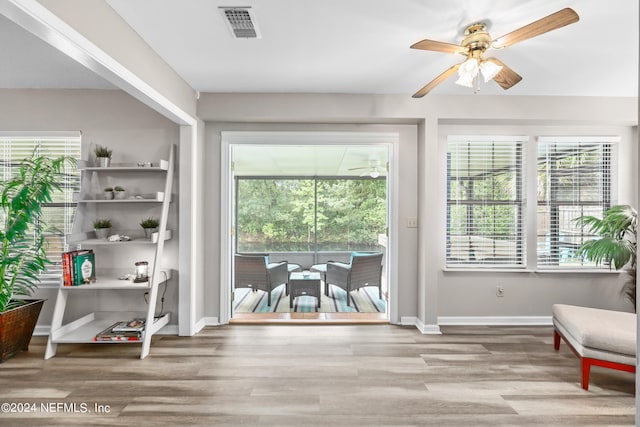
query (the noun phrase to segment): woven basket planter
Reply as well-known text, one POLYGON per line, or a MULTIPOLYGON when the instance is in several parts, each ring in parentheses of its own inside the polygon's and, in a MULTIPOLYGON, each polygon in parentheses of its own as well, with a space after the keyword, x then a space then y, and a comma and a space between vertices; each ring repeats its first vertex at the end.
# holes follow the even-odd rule
POLYGON ((25 300, 25 304, 13 309, 0 313, 0 364, 20 351, 27 351, 34 330, 41 310, 45 300, 25 300))

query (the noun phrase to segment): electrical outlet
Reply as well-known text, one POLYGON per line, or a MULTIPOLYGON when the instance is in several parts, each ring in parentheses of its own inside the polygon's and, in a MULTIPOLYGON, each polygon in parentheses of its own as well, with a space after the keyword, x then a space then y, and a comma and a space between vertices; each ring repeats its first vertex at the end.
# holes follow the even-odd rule
POLYGON ((502 285, 498 285, 497 287, 496 285, 496 296, 499 297, 504 297, 504 287, 502 285))
POLYGON ((418 226, 418 219, 415 217, 408 217, 407 220, 407 227, 410 228, 417 228, 418 226))

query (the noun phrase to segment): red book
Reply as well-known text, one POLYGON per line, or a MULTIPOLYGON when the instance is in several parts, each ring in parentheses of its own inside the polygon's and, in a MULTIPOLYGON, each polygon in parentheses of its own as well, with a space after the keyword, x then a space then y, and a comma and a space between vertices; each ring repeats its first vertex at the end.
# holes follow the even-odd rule
POLYGON ((63 286, 72 286, 71 263, 71 252, 64 252, 62 255, 63 282, 63 286))

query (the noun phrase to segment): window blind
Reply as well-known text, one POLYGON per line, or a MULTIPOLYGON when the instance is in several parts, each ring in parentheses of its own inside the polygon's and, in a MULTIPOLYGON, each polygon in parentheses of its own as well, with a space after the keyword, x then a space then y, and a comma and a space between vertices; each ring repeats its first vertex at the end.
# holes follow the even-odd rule
MULTIPOLYGON (((52 263, 41 277, 42 283, 57 283, 61 273, 61 255, 67 248, 66 235, 71 232, 76 205, 72 200, 74 192, 80 191, 80 175, 78 170, 71 165, 67 164, 59 184, 63 190, 54 194, 51 202, 42 206, 43 220, 47 225, 49 230, 45 236, 48 246, 47 256, 52 263)), ((68 156, 79 160, 81 153, 81 137, 79 132, 53 132, 47 133, 18 134, 14 133, 0 133, 0 175, 3 181, 9 179, 16 174, 21 159, 30 157, 34 150, 39 154, 51 157, 68 156)))
POLYGON ((611 206, 614 193, 613 178, 617 171, 615 151, 619 137, 538 137, 537 186, 537 261, 539 267, 572 267, 595 266, 575 257, 576 251, 583 243, 596 237, 577 226, 575 219, 584 215, 591 215, 601 218, 605 210, 611 206))
POLYGON ((447 161, 447 226, 446 261, 449 266, 477 265, 498 266, 523 266, 525 262, 524 215, 524 197, 523 174, 525 159, 524 143, 526 137, 496 136, 481 136, 473 137, 452 136, 448 137, 447 161))

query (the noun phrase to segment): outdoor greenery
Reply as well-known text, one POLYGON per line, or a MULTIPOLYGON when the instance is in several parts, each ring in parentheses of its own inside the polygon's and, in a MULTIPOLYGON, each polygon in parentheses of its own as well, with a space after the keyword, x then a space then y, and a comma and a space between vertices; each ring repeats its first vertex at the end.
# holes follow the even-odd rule
POLYGON ((375 247, 379 234, 386 234, 386 181, 382 179, 257 179, 246 179, 238 178, 237 215, 238 251, 314 251, 317 238, 318 250, 362 250, 375 247))
POLYGON ((0 207, 2 207, 0 237, 0 313, 21 303, 13 298, 31 295, 40 281, 39 274, 44 271, 50 262, 47 256, 47 244, 45 238, 48 229, 42 214, 42 205, 51 202, 53 193, 61 191, 60 184, 65 163, 74 161, 67 157, 52 158, 48 156, 39 156, 35 150, 30 158, 21 161, 13 177, 1 183, 0 207))
POLYGON ((616 205, 605 211, 602 218, 591 216, 583 216, 576 219, 577 223, 599 237, 598 239, 591 240, 582 245, 577 251, 577 255, 594 262, 598 265, 602 263, 618 270, 628 265, 629 269, 630 279, 624 286, 623 291, 626 296, 635 306, 636 294, 636 266, 637 244, 636 238, 637 226, 637 211, 629 205, 616 205))

